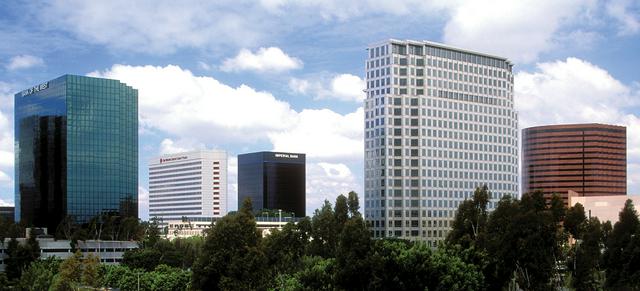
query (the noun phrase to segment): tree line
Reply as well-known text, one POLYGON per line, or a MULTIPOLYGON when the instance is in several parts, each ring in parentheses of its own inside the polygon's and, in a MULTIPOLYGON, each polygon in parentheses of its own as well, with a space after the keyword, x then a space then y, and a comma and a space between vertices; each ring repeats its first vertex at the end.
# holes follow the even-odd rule
MULTIPOLYGON (((562 199, 555 194, 548 204, 541 192, 528 193, 517 199, 507 196, 503 197, 492 212, 487 209, 490 193, 486 186, 475 190, 473 198, 460 203, 449 236, 436 248, 431 248, 422 243, 393 238, 374 239, 361 213, 357 194, 339 195, 333 204, 327 201, 309 217, 300 220, 297 224, 291 223, 265 237, 258 231, 250 200, 245 201, 240 209, 223 217, 208 229, 204 238, 166 240, 153 222, 147 230, 143 230, 139 249, 126 252, 120 266, 97 265, 94 258, 76 255, 64 261, 34 259, 22 265, 20 275, 14 274, 14 290, 30 290, 26 282, 38 282, 36 286, 50 286, 39 290, 75 290, 83 286, 119 288, 123 290, 184 290, 503 290, 507 289, 536 290, 571 289, 580 290, 640 290, 640 222, 632 201, 627 201, 615 225, 587 217, 581 204, 565 208, 562 199), (55 282, 71 282, 66 285, 55 282)), ((7 280, 0 275, 0 287, 7 280)), ((28 242, 23 248, 35 249, 28 242)))

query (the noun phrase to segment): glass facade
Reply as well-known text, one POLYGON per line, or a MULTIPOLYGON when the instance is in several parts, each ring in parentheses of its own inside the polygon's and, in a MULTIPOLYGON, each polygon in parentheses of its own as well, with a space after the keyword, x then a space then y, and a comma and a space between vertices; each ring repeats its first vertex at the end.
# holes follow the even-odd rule
POLYGON ((297 218, 306 216, 305 212, 306 190, 305 186, 306 164, 305 154, 287 153, 260 152, 247 154, 238 155, 238 210, 242 205, 243 201, 247 198, 251 198, 254 210, 267 209, 275 210, 278 209, 289 212, 293 212, 297 218))
POLYGON ((44 226, 54 229, 66 215, 81 223, 100 213, 115 213, 119 215, 137 217, 138 147, 137 90, 115 80, 70 75, 66 75, 15 94, 15 138, 16 176, 15 183, 16 219, 31 225, 44 226))

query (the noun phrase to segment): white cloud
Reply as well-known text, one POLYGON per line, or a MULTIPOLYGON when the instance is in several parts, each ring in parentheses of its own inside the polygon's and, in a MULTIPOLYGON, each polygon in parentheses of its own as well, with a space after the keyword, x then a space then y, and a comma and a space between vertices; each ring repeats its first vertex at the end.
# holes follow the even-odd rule
POLYGON ((324 77, 305 79, 291 78, 288 85, 291 91, 298 94, 310 95, 317 99, 335 99, 343 101, 359 102, 363 102, 365 95, 363 91, 365 88, 365 81, 357 76, 349 74, 338 74, 328 78, 324 77))
POLYGON ((337 160, 350 160, 363 158, 363 129, 364 111, 362 107, 355 112, 344 115, 339 114, 327 109, 317 110, 305 109, 297 115, 296 121, 292 127, 285 131, 271 133, 268 135, 275 151, 286 151, 307 153, 312 159, 337 160))
POLYGON ((33 11, 47 11, 47 13, 35 13, 44 27, 66 30, 79 39, 115 49, 158 54, 172 53, 181 48, 223 48, 239 46, 251 46, 264 37, 269 32, 263 23, 268 19, 255 13, 254 5, 227 0, 213 1, 192 1, 185 3, 167 0, 131 2, 127 0, 119 0, 103 1, 61 0, 31 6, 33 11))
POLYGON ((204 144, 190 139, 183 139, 176 141, 166 138, 161 141, 160 148, 160 155, 172 154, 177 153, 186 152, 201 149, 205 149, 206 147, 204 144))
MULTIPOLYGON (((48 11, 36 14, 43 26, 65 30, 79 39, 115 49, 149 53, 171 53, 184 48, 195 48, 218 52, 263 45, 281 39, 298 38, 307 31, 323 26, 329 29, 348 30, 358 37, 381 35, 366 30, 377 30, 373 21, 360 21, 374 18, 397 19, 384 24, 397 24, 397 28, 388 31, 400 31, 409 22, 413 22, 415 27, 430 23, 427 19, 445 23, 442 40, 451 44, 507 56, 518 62, 530 62, 535 60, 539 54, 557 45, 558 34, 570 33, 574 22, 581 23, 592 17, 602 19, 604 13, 592 13, 598 10, 597 0, 568 0, 564 1, 544 0, 436 0, 432 1, 414 0, 385 1, 381 0, 357 0, 353 1, 325 0, 296 1, 286 0, 236 1, 226 0, 183 3, 166 0, 136 2, 136 6, 125 0, 102 1, 60 0, 43 5, 31 5, 34 11, 48 11)), ((637 20, 630 9, 620 9, 627 0, 621 0, 609 5, 610 14, 633 30, 637 25, 637 20)), ((259 55, 244 50, 245 56, 259 55)), ((295 62, 289 62, 291 66, 298 67, 295 62)))
POLYGON ((595 4, 595 0, 570 0, 566 1, 544 0, 523 0, 517 1, 505 0, 487 1, 451 1, 448 8, 452 17, 447 21, 444 30, 444 41, 449 44, 495 54, 508 57, 514 61, 527 63, 536 60, 539 54, 550 49, 554 46, 554 36, 565 23, 579 16, 595 4))
POLYGON ((361 202, 361 209, 363 205, 363 195, 362 190, 363 188, 347 165, 342 163, 330 163, 321 162, 317 163, 307 163, 307 171, 306 184, 307 188, 306 207, 306 215, 311 216, 316 209, 320 208, 324 200, 328 200, 333 204, 337 196, 341 194, 346 194, 351 191, 356 191, 359 195, 361 202))
POLYGON ((94 72, 89 75, 119 79, 139 90, 139 108, 141 125, 146 128, 161 130, 174 136, 189 137, 205 142, 211 142, 224 137, 224 141, 250 142, 265 138, 265 132, 284 130, 289 127, 297 114, 288 103, 279 100, 269 93, 257 91, 249 86, 244 85, 234 88, 226 85, 213 78, 194 76, 190 71, 171 65, 164 67, 115 65, 105 72, 94 72))
POLYGON ((265 72, 282 72, 302 68, 303 64, 298 58, 292 57, 283 52, 280 48, 274 47, 270 47, 266 48, 261 48, 255 53, 243 48, 234 58, 224 60, 220 70, 227 72, 238 72, 242 71, 265 72))
POLYGON ((535 72, 520 72, 515 75, 515 104, 519 114, 521 128, 542 125, 564 123, 601 123, 622 125, 627 127, 627 147, 629 187, 629 193, 640 194, 640 184, 638 180, 640 169, 640 117, 636 114, 629 110, 640 105, 640 96, 639 92, 615 79, 606 71, 588 62, 575 58, 567 58, 566 60, 537 64, 535 72))
MULTIPOLYGON (((115 65, 109 70, 89 74, 121 80, 139 90, 139 112, 142 126, 154 130, 159 130, 188 141, 208 145, 224 142, 228 144, 237 143, 245 144, 260 141, 270 141, 276 150, 304 151, 311 158, 335 159, 340 158, 354 159, 362 157, 363 121, 363 109, 344 115, 325 109, 306 109, 299 112, 293 110, 287 102, 279 100, 269 93, 257 91, 245 85, 235 88, 230 87, 210 77, 195 77, 191 72, 172 65, 164 67, 144 66, 138 67, 115 65)), ((166 141, 165 146, 169 149, 177 146, 171 141, 166 141)))
POLYGON ((30 55, 18 55, 11 58, 9 62, 5 67, 9 70, 15 70, 26 69, 39 66, 43 66, 44 62, 42 58, 30 55))
POLYGON ((10 200, 6 201, 2 199, 0 199, 0 206, 14 206, 15 204, 14 202, 10 200))
POLYGON ((149 218, 149 191, 145 188, 143 186, 139 186, 138 189, 138 217, 143 220, 148 220, 149 218))
POLYGON ((212 69, 210 65, 202 61, 199 61, 198 63, 198 67, 203 70, 208 71, 210 71, 212 69))
POLYGON ((615 19, 620 25, 618 31, 620 35, 631 35, 640 32, 640 6, 637 5, 637 1, 635 1, 637 7, 632 7, 634 0, 611 0, 606 3, 606 10, 607 14, 615 19))

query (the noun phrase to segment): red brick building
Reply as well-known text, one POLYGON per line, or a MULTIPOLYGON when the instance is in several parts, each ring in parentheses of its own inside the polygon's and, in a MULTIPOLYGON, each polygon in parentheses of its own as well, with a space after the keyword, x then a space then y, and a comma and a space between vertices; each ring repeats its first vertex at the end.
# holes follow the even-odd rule
POLYGON ((571 124, 569 125, 554 125, 534 127, 523 129, 522 141, 523 153, 522 169, 523 193, 541 190, 545 193, 545 197, 549 199, 554 192, 563 197, 566 206, 568 202, 567 191, 574 191, 586 196, 626 195, 627 191, 626 174, 627 165, 626 160, 626 127, 601 124, 571 124))

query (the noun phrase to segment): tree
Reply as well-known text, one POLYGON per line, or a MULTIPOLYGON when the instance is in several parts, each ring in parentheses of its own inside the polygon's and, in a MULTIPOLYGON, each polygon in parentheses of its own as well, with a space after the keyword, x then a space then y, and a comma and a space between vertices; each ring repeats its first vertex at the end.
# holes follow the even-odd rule
POLYGON ((338 247, 336 253, 336 284, 347 290, 363 290, 367 287, 371 272, 369 260, 371 247, 371 235, 363 219, 358 215, 347 220, 340 235, 338 247))
POLYGON ((563 221, 565 217, 566 213, 564 202, 560 196, 556 193, 553 193, 552 198, 550 202, 550 209, 553 219, 556 223, 559 223, 563 221))
POLYGON ((152 217, 149 222, 143 224, 144 234, 143 244, 142 242, 143 247, 151 247, 155 245, 160 239, 160 230, 157 217, 152 217))
POLYGON ((82 255, 80 251, 76 251, 72 256, 64 260, 60 265, 58 274, 55 277, 51 289, 55 291, 68 291, 74 290, 74 288, 80 281, 82 274, 82 255))
POLYGON ((326 200, 320 209, 316 209, 313 217, 311 221, 312 227, 312 235, 313 239, 310 244, 310 254, 320 256, 326 258, 335 257, 335 250, 337 246, 337 242, 338 232, 336 228, 336 219, 330 202, 326 200))
POLYGON ((15 237, 11 238, 7 246, 7 257, 5 260, 7 277, 10 279, 16 279, 20 278, 22 271, 28 267, 33 262, 37 260, 40 256, 40 249, 35 234, 34 229, 31 229, 29 238, 26 240, 25 244, 20 244, 15 237))
POLYGON ((286 273, 291 273, 301 267, 303 257, 309 243, 310 233, 305 229, 305 224, 299 226, 291 222, 284 226, 281 231, 275 230, 263 240, 264 251, 267 259, 267 263, 270 267, 273 276, 282 275, 286 273))
POLYGON ((81 283, 85 286, 98 287, 100 279, 100 275, 99 271, 100 267, 100 261, 98 257, 93 254, 89 254, 82 262, 82 268, 81 283))
POLYGON ((19 288, 23 290, 48 290, 52 284, 55 276, 58 272, 60 260, 54 257, 48 257, 47 259, 37 260, 33 262, 25 269, 20 278, 19 288))
POLYGON ((133 269, 143 269, 147 271, 151 271, 157 267, 160 263, 160 259, 161 255, 159 251, 153 248, 139 248, 141 249, 127 250, 123 255, 122 264, 129 267, 133 269))
POLYGON ((347 203, 349 211, 351 217, 356 216, 361 216, 360 212, 359 211, 359 199, 357 193, 351 190, 348 194, 348 201, 347 203))
POLYGON ((342 230, 343 225, 344 225, 349 217, 349 213, 348 200, 345 196, 341 194, 336 199, 335 207, 334 211, 336 230, 337 233, 340 233, 342 230))
POLYGON ((453 245, 458 244, 465 248, 478 245, 479 246, 483 245, 486 232, 487 214, 487 206, 489 198, 489 193, 486 185, 476 189, 472 200, 466 200, 461 203, 458 209, 452 228, 447 238, 447 243, 453 245))
POLYGON ((584 208, 581 203, 577 203, 568 210, 564 222, 564 229, 569 233, 576 239, 581 238, 582 231, 581 229, 585 223, 586 219, 584 208))
POLYGON ((632 240, 633 236, 639 232, 640 222, 632 200, 628 199, 619 215, 619 221, 615 223, 613 229, 609 235, 607 241, 607 246, 603 256, 603 266, 606 272, 606 286, 610 288, 620 288, 627 287, 627 279, 634 274, 629 274, 625 267, 628 263, 630 258, 624 255, 632 254, 635 247, 632 240))
POLYGON ((574 257, 569 264, 569 268, 572 272, 572 286, 578 290, 597 290, 601 289, 601 280, 599 264, 603 242, 602 237, 602 229, 601 224, 597 218, 591 218, 585 222, 583 235, 581 239, 577 240, 573 247, 574 251, 574 257))
POLYGON ((490 215, 487 227, 487 256, 489 260, 484 272, 488 284, 486 289, 493 290, 499 290, 506 286, 510 279, 514 278, 522 289, 550 289, 550 279, 554 273, 559 247, 557 231, 557 224, 551 212, 546 206, 542 192, 536 192, 524 194, 521 201, 515 200, 510 197, 503 197, 494 212, 490 215))
POLYGON ((203 290, 249 290, 264 289, 266 285, 266 259, 261 247, 261 236, 257 230, 250 199, 246 199, 238 213, 227 215, 218 221, 208 232, 202 254, 194 265, 192 282, 194 287, 203 290))

